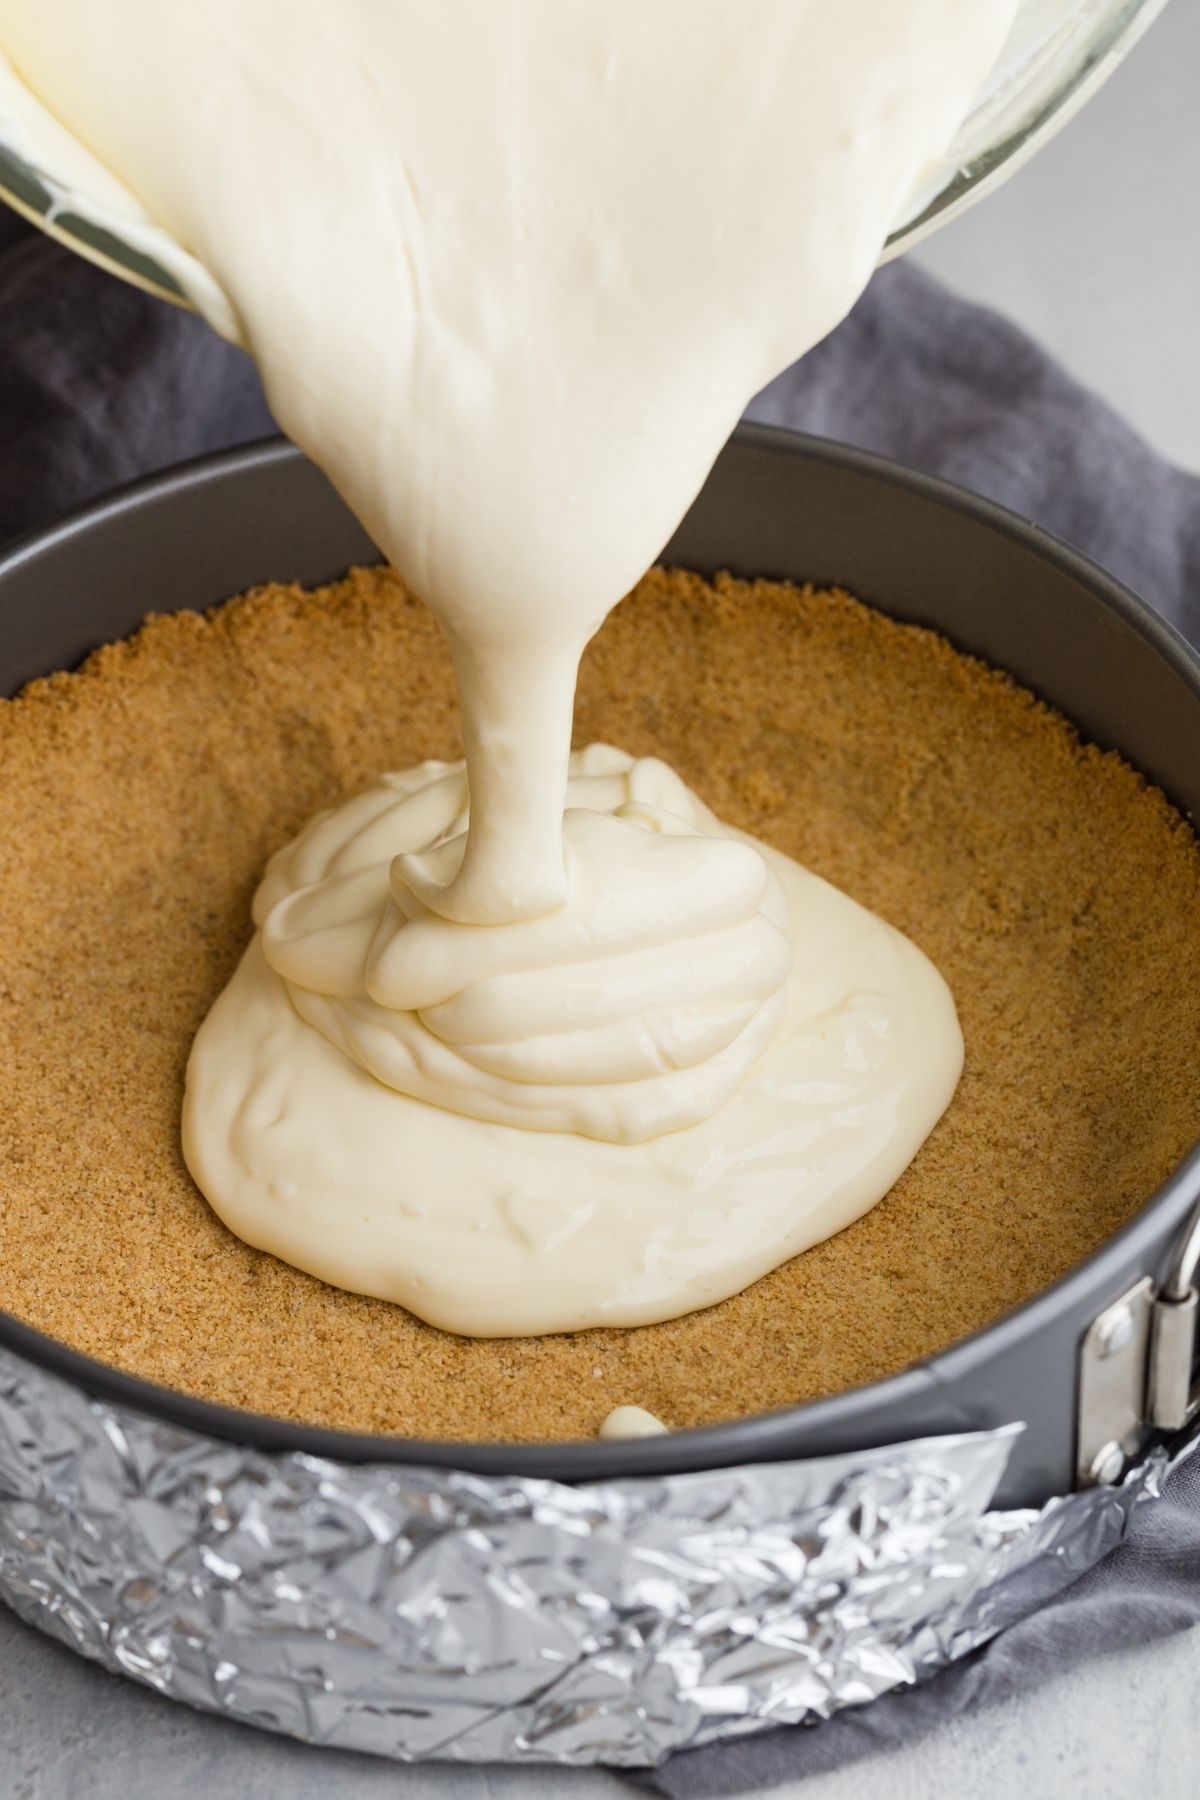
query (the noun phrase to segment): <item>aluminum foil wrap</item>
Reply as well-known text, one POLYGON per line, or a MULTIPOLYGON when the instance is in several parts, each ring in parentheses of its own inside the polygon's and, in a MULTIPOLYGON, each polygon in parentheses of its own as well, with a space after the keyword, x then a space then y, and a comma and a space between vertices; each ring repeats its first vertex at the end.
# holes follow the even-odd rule
POLYGON ((1040 1511, 988 1511, 1017 1428, 920 1440, 856 1455, 579 1486, 254 1452, 99 1401, 8 1351, 0 1351, 0 1592, 21 1616, 93 1659, 182 1701, 303 1739, 393 1757, 640 1766, 723 1736, 822 1717, 936 1672, 1063 1587, 1120 1540, 1135 1501, 1156 1490, 1166 1459, 1154 1458, 1123 1485, 1058 1499, 1040 1511))

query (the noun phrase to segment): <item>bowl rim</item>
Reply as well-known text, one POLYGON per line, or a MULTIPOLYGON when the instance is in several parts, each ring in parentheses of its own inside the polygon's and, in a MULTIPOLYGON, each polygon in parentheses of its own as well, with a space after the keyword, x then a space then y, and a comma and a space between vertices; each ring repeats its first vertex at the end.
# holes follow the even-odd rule
MULTIPOLYGON (((455 1469, 473 1473, 573 1482, 674 1473, 798 1457, 793 1433, 854 1435, 859 1418, 884 1410, 898 1421, 890 1440, 870 1426, 854 1442, 862 1449, 903 1436, 904 1415, 942 1374, 977 1372, 1016 1340, 1033 1336, 1074 1300, 1121 1289, 1132 1259, 1147 1252, 1165 1224, 1180 1223, 1200 1196, 1199 1142, 1122 1226, 1053 1283, 983 1327, 887 1378, 765 1413, 640 1440, 507 1443, 368 1433, 293 1421, 208 1400, 146 1379, 85 1354, 0 1309, 0 1347, 101 1401, 125 1407, 163 1423, 270 1454, 293 1453, 346 1464, 455 1469)), ((869 451, 776 427, 742 424, 730 443, 796 459, 821 462, 881 482, 956 512, 1009 539, 1087 589, 1153 649, 1200 700, 1200 653, 1144 601, 1084 554, 1010 509, 950 482, 869 451)), ((199 457, 131 481, 0 546, 0 610, 5 577, 72 539, 214 480, 237 481, 267 468, 306 460, 287 440, 274 436, 199 457)))

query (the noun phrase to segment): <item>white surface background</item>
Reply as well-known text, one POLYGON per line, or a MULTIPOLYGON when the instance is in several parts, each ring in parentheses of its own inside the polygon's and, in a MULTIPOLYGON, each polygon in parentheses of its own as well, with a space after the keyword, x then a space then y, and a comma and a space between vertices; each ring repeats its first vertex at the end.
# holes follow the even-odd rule
MULTIPOLYGON (((1125 67, 1077 121, 1008 187, 916 253, 924 264, 954 286, 1009 313, 1126 413, 1161 450, 1200 470, 1200 0, 1175 0, 1125 67)), ((187 1711, 87 1666, 0 1611, 0 1800, 176 1800, 221 1793, 234 1800, 366 1800, 377 1795, 430 1795, 432 1800, 613 1800, 632 1791, 615 1775, 442 1768, 409 1771, 355 1757, 316 1752, 187 1711)), ((1172 1800, 1200 1789, 1200 1633, 1071 1669, 1029 1696, 960 1720, 897 1755, 777 1792, 817 1800, 923 1800, 962 1794, 973 1800, 1054 1800, 1147 1795, 1172 1800)))

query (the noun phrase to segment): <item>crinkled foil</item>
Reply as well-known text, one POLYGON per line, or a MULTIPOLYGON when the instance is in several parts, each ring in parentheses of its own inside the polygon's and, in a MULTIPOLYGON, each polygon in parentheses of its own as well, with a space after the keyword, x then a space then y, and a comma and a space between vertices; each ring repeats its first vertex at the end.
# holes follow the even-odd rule
POLYGON ((94 1660, 190 1704, 307 1740, 395 1757, 638 1766, 724 1736, 825 1716, 936 1672, 1059 1590, 1119 1541, 1134 1503, 1157 1490, 1166 1459, 1155 1457, 1121 1487, 1072 1495, 1037 1511, 988 1511, 1017 1428, 934 1438, 853 1455, 582 1486, 258 1453, 97 1401, 10 1353, 0 1351, 0 1593, 20 1615, 94 1660))

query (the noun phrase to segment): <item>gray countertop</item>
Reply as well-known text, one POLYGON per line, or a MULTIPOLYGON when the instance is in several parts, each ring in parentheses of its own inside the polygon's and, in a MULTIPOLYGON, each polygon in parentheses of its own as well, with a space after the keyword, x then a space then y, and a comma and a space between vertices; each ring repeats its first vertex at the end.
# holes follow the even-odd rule
MULTIPOLYGON (((961 290, 1014 316, 1124 412, 1165 452, 1200 469, 1200 117, 1200 4, 1175 0, 1141 47, 1088 110, 1011 185, 916 253, 927 267, 961 290)), ((631 1792, 618 1777, 599 1772, 560 1773, 446 1768, 403 1770, 350 1755, 316 1752, 183 1709, 90 1667, 0 1611, 0 1800, 173 1800, 222 1792, 237 1800, 336 1800, 397 1793, 427 1794, 435 1800, 594 1800, 631 1792)), ((1200 1633, 1071 1668, 1033 1694, 950 1723, 939 1733, 885 1760, 804 1783, 804 1800, 927 1800, 928 1796, 970 1794, 973 1800, 1056 1800, 1075 1793, 1096 1800, 1147 1792, 1162 1800, 1195 1793, 1200 1742, 1200 1633)))

